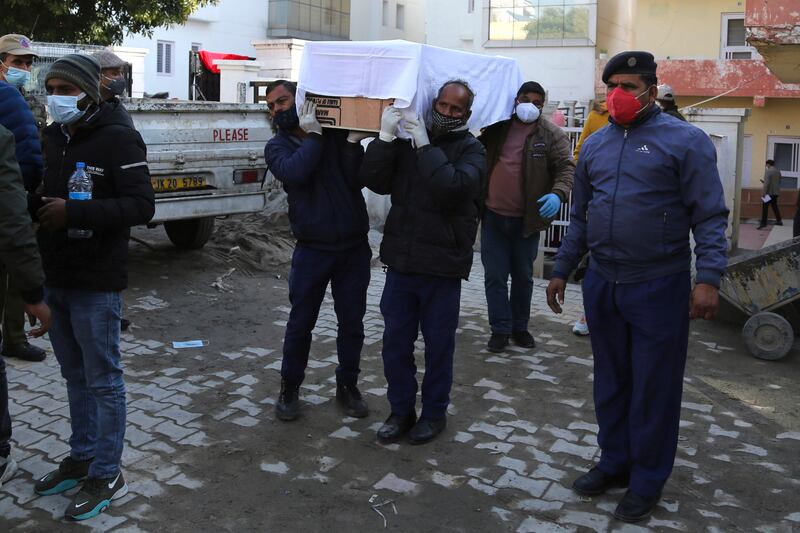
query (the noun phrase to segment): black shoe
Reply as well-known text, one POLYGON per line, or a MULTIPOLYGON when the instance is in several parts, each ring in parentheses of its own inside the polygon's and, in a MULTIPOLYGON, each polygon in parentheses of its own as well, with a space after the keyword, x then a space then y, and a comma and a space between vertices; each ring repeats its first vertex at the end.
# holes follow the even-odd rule
POLYGON ((70 520, 79 521, 88 519, 98 515, 110 506, 111 502, 125 496, 128 492, 128 487, 121 472, 114 477, 105 479, 97 478, 87 478, 82 488, 65 511, 65 518, 70 520))
POLYGON ((283 380, 281 381, 281 390, 275 408, 277 418, 283 421, 291 421, 296 419, 299 415, 299 385, 292 385, 283 380))
POLYGON ((782 221, 777 221, 775 225, 778 226, 783 226, 783 225, 782 221))
POLYGON ((765 224, 760 224, 757 228, 757 230, 760 230, 765 228, 768 226, 765 224))
POLYGON ((388 444, 396 442, 402 438, 416 423, 416 413, 412 411, 410 414, 404 417, 399 415, 391 414, 377 432, 377 438, 380 443, 384 444, 388 444))
POLYGON ((348 416, 359 418, 363 418, 369 416, 369 409, 360 392, 356 385, 343 385, 337 383, 336 398, 338 403, 343 406, 348 416))
POLYGON ((434 420, 423 418, 419 419, 409 432, 409 440, 411 444, 423 444, 432 440, 442 432, 446 426, 446 416, 440 419, 434 420))
POLYGON ((509 343, 509 335, 505 334, 493 333, 492 334, 489 341, 487 347, 490 352, 498 353, 503 352, 509 343))
POLYGON ((516 332, 512 332, 512 337, 516 345, 525 348, 535 348, 535 341, 532 335, 527 331, 518 331, 516 332))
POLYGON ((627 522, 637 522, 649 517, 660 499, 661 495, 659 492, 655 497, 645 498, 629 490, 628 490, 620 501, 614 512, 614 516, 618 519, 627 522))
POLYGON ((88 472, 92 459, 81 461, 77 461, 68 456, 62 460, 58 468, 52 471, 36 481, 34 489, 37 494, 42 495, 52 495, 62 493, 75 487, 88 476, 88 472))
POLYGON ((611 488, 628 487, 629 475, 608 475, 595 467, 585 474, 576 479, 573 483, 572 487, 575 492, 584 496, 593 496, 602 494, 611 488))
POLYGON ((120 330, 123 331, 127 331, 131 325, 131 321, 127 319, 123 318, 122 318, 120 322, 120 330))
POLYGON ((44 360, 46 356, 46 351, 27 342, 22 343, 24 344, 13 346, 3 346, 2 355, 6 357, 15 358, 32 362, 40 362, 44 360))

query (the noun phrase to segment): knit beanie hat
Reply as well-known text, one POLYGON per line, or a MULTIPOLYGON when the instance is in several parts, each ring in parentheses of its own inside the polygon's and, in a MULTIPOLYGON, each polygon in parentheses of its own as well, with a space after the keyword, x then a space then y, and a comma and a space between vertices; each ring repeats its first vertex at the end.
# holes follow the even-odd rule
POLYGON ((45 77, 45 83, 52 78, 59 78, 74 84, 79 88, 95 103, 100 103, 99 83, 100 77, 100 66, 97 60, 88 55, 78 54, 71 54, 62 57, 54 62, 45 77))

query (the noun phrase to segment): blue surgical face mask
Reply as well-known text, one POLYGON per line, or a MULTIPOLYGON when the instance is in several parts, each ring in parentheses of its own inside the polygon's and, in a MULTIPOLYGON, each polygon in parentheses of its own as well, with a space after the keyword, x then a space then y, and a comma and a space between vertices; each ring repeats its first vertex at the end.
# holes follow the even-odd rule
POLYGON ((81 118, 85 114, 85 110, 78 109, 78 102, 86 96, 83 92, 77 96, 61 95, 47 95, 47 104, 48 112, 53 120, 55 122, 67 125, 72 124, 81 118))
POLYGON ((6 82, 15 87, 20 88, 27 84, 29 80, 31 75, 28 71, 20 69, 13 67, 8 67, 5 76, 6 82))

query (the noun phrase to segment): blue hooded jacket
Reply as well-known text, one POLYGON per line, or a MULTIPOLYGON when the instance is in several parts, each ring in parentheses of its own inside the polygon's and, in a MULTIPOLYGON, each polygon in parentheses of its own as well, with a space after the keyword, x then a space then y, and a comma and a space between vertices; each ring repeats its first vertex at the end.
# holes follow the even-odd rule
POLYGON ((39 134, 34 117, 26 101, 17 88, 0 80, 0 124, 12 132, 14 136, 16 145, 16 158, 21 170, 26 191, 33 191, 41 181, 43 172, 43 160, 39 134))
POLYGON ((360 143, 346 142, 348 131, 325 129, 323 135, 311 134, 302 140, 281 130, 265 145, 265 159, 271 172, 282 183, 288 197, 290 225, 298 244, 323 251, 346 251, 367 242, 369 220, 358 174, 364 155, 364 150, 360 143))
POLYGON ((587 251, 591 251, 590 268, 607 280, 622 283, 641 282, 689 270, 691 265, 690 230, 695 240, 697 282, 718 286, 727 265, 727 240, 725 235, 728 213, 716 164, 716 151, 707 134, 698 128, 661 112, 655 105, 627 129, 613 122, 588 138, 583 146, 576 171, 569 228, 556 257, 553 277, 566 278, 587 251))

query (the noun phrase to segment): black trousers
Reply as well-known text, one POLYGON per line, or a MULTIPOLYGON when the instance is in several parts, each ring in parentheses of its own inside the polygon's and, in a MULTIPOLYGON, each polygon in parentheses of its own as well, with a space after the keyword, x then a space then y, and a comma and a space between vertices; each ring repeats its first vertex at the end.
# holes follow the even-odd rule
POLYGON ((771 197, 770 201, 766 203, 762 203, 762 212, 761 225, 766 225, 767 223, 768 208, 771 204, 777 223, 782 223, 782 218, 779 210, 778 203, 778 196, 776 195, 771 197))

